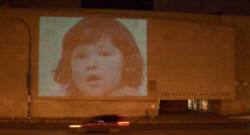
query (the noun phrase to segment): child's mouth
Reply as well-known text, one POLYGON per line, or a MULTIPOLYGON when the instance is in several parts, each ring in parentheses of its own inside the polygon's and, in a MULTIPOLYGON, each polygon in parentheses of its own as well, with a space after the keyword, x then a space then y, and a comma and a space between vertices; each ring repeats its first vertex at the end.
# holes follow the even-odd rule
POLYGON ((91 75, 85 80, 89 82, 95 81, 97 81, 101 80, 101 78, 95 75, 91 75))

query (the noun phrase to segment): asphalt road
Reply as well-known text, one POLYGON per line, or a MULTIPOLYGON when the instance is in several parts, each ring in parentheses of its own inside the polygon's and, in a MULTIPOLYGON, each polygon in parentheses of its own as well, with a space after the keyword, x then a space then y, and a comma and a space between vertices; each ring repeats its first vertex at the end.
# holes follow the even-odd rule
MULTIPOLYGON (((155 125, 133 125, 124 133, 118 133, 116 134, 123 135, 250 135, 250 123, 235 123, 231 124, 183 124, 155 125)), ((63 125, 53 124, 48 125, 36 124, 38 125, 30 124, 0 124, 0 135, 78 135, 83 133, 75 133, 71 131, 67 128, 67 125, 63 125)), ((89 133, 92 135, 108 135, 112 133, 110 133, 89 133)))

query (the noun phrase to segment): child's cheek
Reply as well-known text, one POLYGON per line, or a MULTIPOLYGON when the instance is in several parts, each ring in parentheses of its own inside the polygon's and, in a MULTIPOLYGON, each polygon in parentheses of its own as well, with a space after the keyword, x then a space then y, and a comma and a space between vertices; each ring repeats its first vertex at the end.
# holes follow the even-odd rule
POLYGON ((73 60, 72 67, 73 72, 80 73, 83 69, 84 71, 84 62, 79 60, 75 60, 74 62, 73 60))

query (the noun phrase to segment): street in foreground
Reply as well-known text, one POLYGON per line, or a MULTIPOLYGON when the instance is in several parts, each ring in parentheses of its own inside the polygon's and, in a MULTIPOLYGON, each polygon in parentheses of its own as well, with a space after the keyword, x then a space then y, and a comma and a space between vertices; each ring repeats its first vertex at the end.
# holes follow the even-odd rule
MULTIPOLYGON (((124 133, 118 133, 116 134, 125 135, 179 135, 250 135, 250 123, 229 123, 225 124, 174 124, 162 125, 158 124, 150 125, 131 125, 131 127, 124 133)), ((56 124, 52 125, 30 124, 1 124, 0 127, 0 135, 78 135, 83 133, 75 133, 71 131, 67 128, 67 125, 62 125, 56 124)), ((96 135, 101 134, 99 135, 103 135, 112 134, 110 133, 87 133, 89 134, 96 135)))

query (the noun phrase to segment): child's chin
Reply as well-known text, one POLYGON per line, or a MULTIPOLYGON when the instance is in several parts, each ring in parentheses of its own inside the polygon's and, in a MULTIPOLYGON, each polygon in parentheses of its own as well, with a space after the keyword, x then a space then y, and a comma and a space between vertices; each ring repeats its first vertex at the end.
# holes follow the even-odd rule
POLYGON ((86 93, 87 96, 106 96, 103 94, 105 93, 97 89, 91 89, 91 91, 87 92, 86 93))

